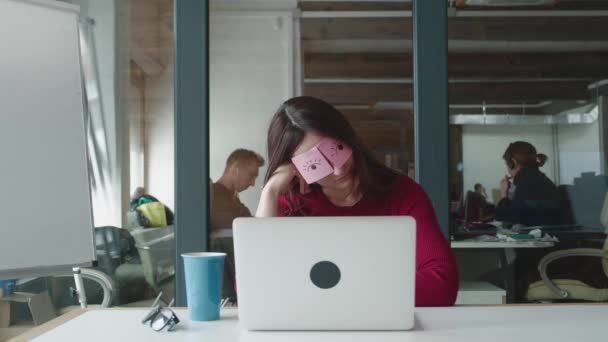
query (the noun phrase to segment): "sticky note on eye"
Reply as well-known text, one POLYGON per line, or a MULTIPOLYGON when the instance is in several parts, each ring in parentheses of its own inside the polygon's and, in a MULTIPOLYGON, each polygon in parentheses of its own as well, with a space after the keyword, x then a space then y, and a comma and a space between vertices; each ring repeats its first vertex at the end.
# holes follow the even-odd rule
POLYGON ((325 177, 333 173, 333 168, 317 148, 315 147, 308 151, 291 158, 293 163, 308 184, 312 184, 325 177))
POLYGON ((344 165, 349 158, 352 154, 352 149, 347 145, 338 140, 330 138, 324 138, 318 143, 317 147, 321 152, 329 161, 334 168, 339 168, 344 165))

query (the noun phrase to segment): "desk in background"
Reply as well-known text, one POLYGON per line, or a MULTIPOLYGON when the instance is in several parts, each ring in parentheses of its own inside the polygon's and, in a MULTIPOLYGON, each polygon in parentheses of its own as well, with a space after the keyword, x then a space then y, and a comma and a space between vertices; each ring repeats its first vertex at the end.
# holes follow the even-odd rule
POLYGON ((237 311, 234 307, 222 311, 222 319, 214 322, 192 322, 188 320, 186 310, 181 308, 175 309, 176 313, 182 320, 177 331, 157 333, 147 326, 139 323, 148 309, 106 309, 82 311, 82 314, 76 313, 67 318, 60 317, 21 336, 21 340, 46 341, 61 341, 84 340, 89 342, 126 341, 154 341, 273 342, 310 341, 321 342, 398 341, 435 342, 450 341, 473 342, 501 341, 536 342, 542 341, 561 342, 583 341, 590 342, 606 340, 605 319, 608 315, 608 305, 510 305, 502 306, 423 308, 416 308, 416 325, 414 331, 356 332, 250 332, 239 329, 237 311))
POLYGON ((451 247, 457 249, 498 249, 521 248, 549 248, 554 246, 555 242, 545 241, 535 241, 525 240, 509 242, 507 241, 482 241, 467 240, 463 241, 451 241, 451 247))
POLYGON ((485 251, 489 251, 497 254, 499 261, 506 292, 506 297, 507 303, 514 303, 515 299, 515 287, 513 277, 513 273, 511 269, 508 265, 507 253, 507 249, 530 248, 550 248, 554 246, 554 242, 546 241, 532 241, 528 240, 514 241, 484 241, 467 240, 463 241, 452 241, 450 246, 454 249, 465 249, 477 251, 481 250, 485 251))

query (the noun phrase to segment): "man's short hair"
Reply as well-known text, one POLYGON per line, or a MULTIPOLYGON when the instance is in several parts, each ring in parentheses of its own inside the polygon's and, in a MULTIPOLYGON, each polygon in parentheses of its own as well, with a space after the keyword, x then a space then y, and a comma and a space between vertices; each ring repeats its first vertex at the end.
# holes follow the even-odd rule
POLYGON ((474 186, 474 190, 476 191, 482 187, 483 186, 479 183, 476 183, 474 186))
POLYGON ((237 162, 254 162, 259 167, 263 166, 266 163, 263 157, 257 153, 253 151, 245 149, 235 149, 228 157, 226 163, 226 169, 232 165, 237 162))

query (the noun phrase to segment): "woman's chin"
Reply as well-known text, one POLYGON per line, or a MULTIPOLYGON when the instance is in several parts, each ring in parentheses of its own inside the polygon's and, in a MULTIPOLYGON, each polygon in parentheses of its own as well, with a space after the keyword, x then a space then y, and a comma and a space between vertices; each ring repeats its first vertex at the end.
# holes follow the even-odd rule
POLYGON ((351 187, 352 185, 352 177, 345 177, 336 180, 335 179, 333 183, 334 187, 342 189, 351 187))
POLYGON ((317 183, 323 187, 324 187, 343 190, 351 188, 353 185, 353 177, 341 177, 337 178, 325 179, 320 182, 317 183))

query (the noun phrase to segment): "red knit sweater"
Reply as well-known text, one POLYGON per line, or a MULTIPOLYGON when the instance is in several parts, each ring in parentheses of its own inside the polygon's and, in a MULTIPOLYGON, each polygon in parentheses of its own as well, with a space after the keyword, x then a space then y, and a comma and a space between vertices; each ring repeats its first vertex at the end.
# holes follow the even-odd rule
MULTIPOLYGON (((415 182, 408 177, 404 176, 398 178, 391 193, 381 198, 369 196, 365 196, 352 207, 339 207, 330 202, 321 191, 315 191, 304 196, 303 210, 311 216, 384 216, 401 215, 412 216, 417 222, 416 252, 416 306, 444 306, 453 305, 456 299, 458 287, 458 273, 454 257, 448 243, 441 233, 433 208, 424 190, 415 182)), ((279 215, 288 215, 292 208, 286 196, 279 197, 279 215)))

